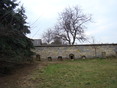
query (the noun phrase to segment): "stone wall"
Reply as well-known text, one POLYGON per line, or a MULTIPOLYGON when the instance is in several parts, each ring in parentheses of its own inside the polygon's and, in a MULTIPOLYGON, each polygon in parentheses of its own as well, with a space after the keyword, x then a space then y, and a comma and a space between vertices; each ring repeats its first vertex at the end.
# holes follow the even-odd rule
POLYGON ((70 45, 54 46, 39 46, 35 47, 34 53, 35 51, 36 53, 37 54, 41 56, 39 57, 43 60, 46 59, 46 61, 48 57, 50 57, 54 60, 55 60, 60 56, 62 56, 63 59, 72 59, 87 58, 101 57, 116 56, 117 54, 117 44, 93 44, 91 45, 70 45))

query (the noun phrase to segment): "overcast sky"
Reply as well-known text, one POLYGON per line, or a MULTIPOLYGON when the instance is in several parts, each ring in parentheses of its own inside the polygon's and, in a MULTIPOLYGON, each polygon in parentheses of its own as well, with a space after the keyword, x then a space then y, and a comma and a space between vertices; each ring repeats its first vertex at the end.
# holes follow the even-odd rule
MULTIPOLYGON (((47 30, 48 28, 52 28, 56 23, 59 15, 57 14, 63 11, 66 7, 72 7, 77 5, 81 8, 84 13, 88 14, 92 14, 93 21, 94 22, 87 25, 88 28, 85 30, 87 35, 90 39, 93 36, 97 44, 98 43, 117 43, 117 0, 21 0, 21 2, 25 8, 27 17, 28 17, 27 21, 31 27, 31 34, 28 35, 28 37, 35 39, 41 38, 43 32, 47 30)), ((92 41, 91 39, 90 41, 92 41)))

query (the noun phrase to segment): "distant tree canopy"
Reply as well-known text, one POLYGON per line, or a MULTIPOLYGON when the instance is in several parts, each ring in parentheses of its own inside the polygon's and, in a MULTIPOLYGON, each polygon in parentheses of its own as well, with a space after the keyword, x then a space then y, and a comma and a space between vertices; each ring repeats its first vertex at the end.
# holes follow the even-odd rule
POLYGON ((42 39, 44 43, 44 46, 46 42, 46 45, 62 45, 63 43, 61 38, 56 35, 57 31, 50 29, 47 30, 47 31, 43 33, 42 39))
POLYGON ((29 26, 27 25, 25 11, 22 5, 20 8, 19 5, 16 1, 17 0, 0 0, 0 60, 6 60, 21 61, 25 59, 25 57, 29 57, 34 53, 30 50, 33 48, 33 43, 32 45, 31 39, 27 38, 26 35, 28 33, 30 33, 29 26))
POLYGON ((64 42, 70 45, 74 45, 76 41, 76 40, 83 41, 87 40, 86 36, 85 35, 86 24, 91 21, 91 15, 87 15, 81 12, 83 11, 77 6, 73 7, 65 8, 65 10, 61 13, 60 13, 58 21, 53 30, 54 32, 51 33, 55 35, 52 37, 53 39, 57 36, 59 38, 64 42))
POLYGON ((53 30, 49 29, 47 31, 43 33, 42 38, 44 43, 51 44, 51 43, 53 40, 53 30))
POLYGON ((53 39, 53 42, 50 44, 55 45, 62 45, 63 44, 60 38, 60 37, 55 36, 53 39))

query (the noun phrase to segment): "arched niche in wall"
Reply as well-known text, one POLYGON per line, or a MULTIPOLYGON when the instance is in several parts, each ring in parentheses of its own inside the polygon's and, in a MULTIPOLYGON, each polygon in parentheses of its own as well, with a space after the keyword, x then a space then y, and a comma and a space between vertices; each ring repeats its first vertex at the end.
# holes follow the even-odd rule
POLYGON ((75 58, 74 54, 69 54, 69 59, 75 59, 75 58))
POLYGON ((62 61, 63 60, 62 56, 58 56, 58 60, 62 61))
POLYGON ((48 57, 48 61, 52 61, 52 57, 48 57))
POLYGON ((84 55, 80 57, 82 58, 80 59, 86 59, 86 56, 84 55))
POLYGON ((38 54, 36 54, 36 59, 37 61, 41 61, 41 56, 38 54))

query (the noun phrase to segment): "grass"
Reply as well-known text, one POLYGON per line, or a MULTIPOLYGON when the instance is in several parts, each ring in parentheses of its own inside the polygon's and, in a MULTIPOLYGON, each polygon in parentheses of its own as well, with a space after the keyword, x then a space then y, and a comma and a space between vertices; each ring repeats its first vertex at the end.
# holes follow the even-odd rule
POLYGON ((1 77, 0 80, 0 88, 117 88, 117 58, 113 59, 94 59, 76 60, 63 61, 53 62, 40 62, 35 64, 31 66, 30 65, 24 68, 20 69, 15 73, 5 77, 1 77))
POLYGON ((32 77, 32 81, 35 81, 35 88, 117 88, 117 59, 95 59, 91 60, 86 60, 68 61, 64 61, 60 63, 51 63, 47 66, 45 68, 41 69, 41 71, 40 73, 37 69, 34 73, 36 74, 32 77))

